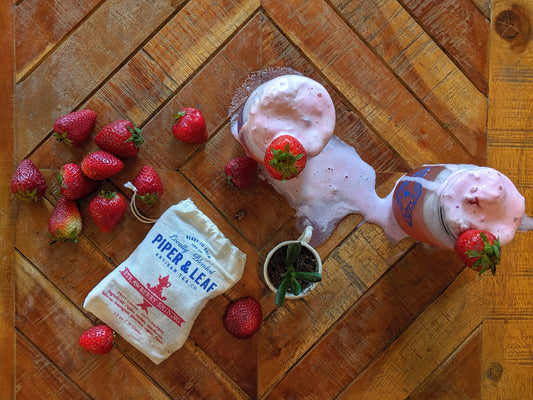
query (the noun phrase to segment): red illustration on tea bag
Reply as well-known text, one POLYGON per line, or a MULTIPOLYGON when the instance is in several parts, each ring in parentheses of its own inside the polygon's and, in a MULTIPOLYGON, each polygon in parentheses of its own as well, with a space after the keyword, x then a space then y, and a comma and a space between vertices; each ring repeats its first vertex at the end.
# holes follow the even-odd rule
MULTIPOLYGON (((161 300, 166 300, 166 297, 162 296, 163 289, 170 287, 171 283, 169 281, 169 275, 162 277, 159 275, 158 282, 154 287, 149 282, 146 287, 156 296, 161 300)), ((148 308, 152 306, 145 297, 142 304, 136 304, 141 307, 148 314, 148 308)))

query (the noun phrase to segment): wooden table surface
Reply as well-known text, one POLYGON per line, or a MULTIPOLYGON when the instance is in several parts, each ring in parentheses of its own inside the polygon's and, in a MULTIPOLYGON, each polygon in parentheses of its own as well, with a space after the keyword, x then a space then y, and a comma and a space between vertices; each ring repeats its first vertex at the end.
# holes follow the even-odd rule
POLYGON ((476 0, 115 0, 56 1, 2 0, 0 12, 2 134, 0 316, 0 399, 322 399, 533 399, 533 250, 531 233, 519 233, 504 250, 503 262, 496 278, 465 271, 453 253, 407 239, 392 245, 378 226, 361 223, 360 215, 349 215, 318 250, 324 262, 323 280, 315 294, 277 307, 259 273, 265 255, 276 243, 298 236, 293 209, 263 181, 256 179, 250 188, 240 191, 228 187, 223 176, 224 162, 244 152, 231 137, 227 112, 233 93, 253 71, 273 66, 289 66, 324 84, 333 97, 337 113, 336 134, 352 146, 377 172, 378 193, 385 196, 404 172, 423 163, 486 163, 509 175, 526 198, 526 211, 532 215, 533 50, 529 42, 533 0, 476 0), (201 312, 185 345, 160 365, 155 365, 119 336, 111 354, 94 356, 77 346, 79 334, 98 321, 81 306, 87 293, 134 250, 150 228, 128 214, 110 234, 102 234, 87 215, 88 198, 79 201, 84 227, 79 243, 48 244, 47 220, 58 198, 55 177, 62 164, 79 161, 96 147, 93 139, 79 148, 68 148, 50 136, 55 118, 81 108, 92 108, 98 115, 95 132, 114 119, 127 118, 142 128, 146 140, 137 158, 126 160, 124 171, 101 184, 131 194, 122 187, 146 163, 156 168, 167 190, 159 205, 144 212, 156 218, 168 207, 189 196, 248 257, 243 277, 230 291, 210 301, 201 312), (227 303, 246 294, 260 299, 264 317, 261 330, 249 340, 237 340, 224 331, 221 318, 227 303), (9 181, 16 164, 29 157, 44 173, 48 184, 46 197, 34 203, 17 202, 10 194, 9 181), (206 117, 210 140, 200 145, 181 144, 171 135, 172 116, 183 106, 199 107, 206 117))

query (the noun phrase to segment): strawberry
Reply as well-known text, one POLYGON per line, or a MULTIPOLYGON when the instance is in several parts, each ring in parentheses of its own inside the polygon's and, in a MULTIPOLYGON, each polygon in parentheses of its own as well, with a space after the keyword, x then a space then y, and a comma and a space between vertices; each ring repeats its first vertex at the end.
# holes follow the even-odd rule
POLYGON ((289 135, 283 135, 276 138, 271 142, 266 151, 263 163, 267 172, 275 179, 284 181, 296 177, 304 168, 306 164, 306 152, 302 144, 295 138, 289 135))
POLYGON ((40 171, 30 159, 24 159, 17 167, 11 181, 11 191, 16 197, 22 200, 36 200, 44 196, 46 189, 46 182, 44 177, 40 171))
POLYGON ((104 127, 98 132, 95 138, 96 144, 102 149, 118 157, 135 157, 139 151, 140 147, 143 143, 144 139, 139 128, 138 128, 130 121, 122 119, 115 121, 104 127))
POLYGON ((57 177, 58 182, 61 194, 67 199, 74 200, 84 197, 94 190, 98 186, 98 182, 88 178, 83 173, 80 165, 72 163, 63 165, 57 177))
POLYGON ((142 167, 135 179, 134 178, 133 184, 137 190, 137 194, 145 204, 152 205, 158 202, 164 192, 162 181, 156 171, 150 166, 147 165, 142 167))
POLYGON ((259 328, 262 322, 262 312, 260 303, 254 298, 248 296, 236 300, 227 305, 223 318, 223 323, 226 330, 232 335, 240 339, 245 339, 251 337, 259 328))
POLYGON ((89 214, 101 231, 108 234, 120 221, 128 209, 128 204, 125 198, 122 194, 115 192, 109 192, 103 191, 91 199, 89 206, 89 214))
POLYGON ((189 143, 202 143, 206 141, 208 137, 205 120, 201 111, 195 108, 183 108, 175 117, 175 121, 172 127, 172 131, 175 137, 184 142, 189 143))
POLYGON ((77 204, 75 201, 66 199, 65 197, 61 196, 54 208, 48 222, 48 229, 51 239, 51 244, 60 241, 67 241, 71 240, 78 243, 78 237, 82 229, 82 221, 80 212, 77 204))
POLYGON ((55 122, 53 128, 54 132, 53 135, 58 141, 77 146, 83 143, 88 139, 95 124, 97 115, 93 110, 85 109, 73 112, 58 118, 55 122))
POLYGON ((108 152, 101 150, 88 154, 81 163, 82 172, 89 178, 97 181, 106 179, 120 172, 123 168, 123 163, 119 158, 108 152))
POLYGON ((464 264, 468 267, 479 272, 480 275, 489 269, 494 276, 496 272, 496 267, 500 262, 500 253, 501 243, 492 233, 481 230, 467 230, 458 237, 454 246, 454 250, 464 264))
POLYGON ((90 352, 100 355, 106 354, 112 350, 113 346, 114 337, 115 335, 113 331, 109 326, 105 325, 97 325, 90 328, 81 334, 78 342, 81 347, 90 352))
POLYGON ((239 189, 244 189, 250 186, 256 174, 257 170, 257 162, 253 159, 246 156, 241 156, 243 157, 238 157, 231 160, 226 163, 224 170, 228 182, 239 189))

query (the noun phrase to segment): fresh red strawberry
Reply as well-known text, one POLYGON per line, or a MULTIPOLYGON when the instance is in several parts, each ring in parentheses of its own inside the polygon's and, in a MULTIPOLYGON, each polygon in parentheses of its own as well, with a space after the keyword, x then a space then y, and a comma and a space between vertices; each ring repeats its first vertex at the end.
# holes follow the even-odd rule
POLYGON ((46 189, 46 182, 44 177, 40 171, 31 160, 25 159, 17 167, 11 181, 11 192, 18 198, 24 200, 36 200, 44 196, 46 189))
POLYGON ((131 157, 136 156, 144 140, 140 129, 138 128, 130 121, 122 119, 115 121, 101 129, 97 134, 95 138, 96 144, 102 149, 118 157, 131 157))
POLYGON ((257 162, 253 159, 246 156, 241 156, 243 157, 238 157, 231 160, 226 163, 224 170, 227 180, 233 185, 239 189, 244 189, 250 186, 256 174, 257 170, 257 162))
POLYGON ((98 187, 98 182, 88 178, 83 173, 80 165, 72 163, 63 165, 57 177, 58 182, 61 194, 67 199, 74 200, 84 197, 94 190, 98 187))
POLYGON ((115 337, 113 330, 109 326, 105 325, 97 325, 90 328, 81 334, 79 341, 79 345, 88 351, 96 354, 101 355, 105 354, 111 351, 113 347, 114 335, 115 337))
POLYGON ((89 204, 89 214, 101 231, 108 234, 120 221, 128 209, 128 204, 124 196, 117 192, 109 192, 103 191, 99 194, 92 198, 89 204))
POLYGON ((150 166, 147 165, 142 167, 134 181, 133 184, 137 190, 137 195, 142 201, 148 205, 152 205, 158 202, 164 192, 164 188, 161 179, 155 170, 150 166))
POLYGON ((82 172, 89 178, 98 181, 106 179, 122 171, 124 165, 122 161, 111 153, 101 150, 88 154, 81 163, 82 172))
POLYGON ((202 143, 206 141, 208 137, 205 120, 201 111, 195 108, 183 108, 175 117, 175 122, 172 127, 172 131, 175 137, 184 142, 189 143, 202 143))
POLYGON ((284 181, 296 177, 304 168, 306 164, 306 152, 302 144, 295 138, 289 135, 283 135, 274 139, 267 148, 264 159, 264 165, 267 172, 275 179, 284 181))
POLYGON ((78 237, 82 229, 82 220, 80 211, 76 202, 72 200, 69 200, 62 196, 59 199, 50 216, 48 224, 48 229, 51 239, 51 243, 54 243, 58 241, 71 241, 78 242, 78 237))
POLYGON ((247 297, 240 298, 230 303, 226 308, 223 318, 223 323, 226 330, 232 335, 240 339, 245 339, 251 337, 259 328, 262 322, 262 312, 260 303, 254 298, 249 296, 247 297))
POLYGON ((77 146, 85 142, 89 137, 95 124, 97 115, 94 111, 87 109, 82 110, 70 113, 59 118, 55 122, 53 128, 54 132, 53 134, 59 141, 77 146))
POLYGON ((467 230, 458 237, 454 246, 455 251, 463 263, 468 267, 473 269, 481 274, 489 269, 494 276, 496 272, 496 267, 500 262, 500 255, 501 243, 492 233, 481 230, 467 230))

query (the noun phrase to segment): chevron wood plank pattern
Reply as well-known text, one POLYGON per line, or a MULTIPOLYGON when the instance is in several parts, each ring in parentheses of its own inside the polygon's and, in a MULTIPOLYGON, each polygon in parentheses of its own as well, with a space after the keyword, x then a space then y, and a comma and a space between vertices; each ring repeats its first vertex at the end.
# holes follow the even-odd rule
MULTIPOLYGON (((107 0, 5 1, 1 4, 0 21, 5 33, 0 45, 6 63, 1 67, 4 117, 0 125, 7 133, 2 152, 2 255, 5 262, 0 277, 0 398, 25 399, 431 399, 532 398, 524 365, 531 366, 531 309, 524 293, 531 287, 530 258, 502 278, 517 297, 501 299, 498 282, 464 269, 452 252, 406 239, 393 244, 377 225, 365 223, 357 213, 347 216, 317 249, 324 263, 323 279, 311 296, 277 306, 261 275, 266 254, 279 242, 299 237, 294 209, 265 181, 256 177, 251 187, 241 191, 227 184, 223 171, 225 162, 245 153, 231 135, 228 111, 235 91, 252 73, 270 67, 289 67, 325 85, 337 111, 335 133, 376 170, 378 194, 386 196, 402 174, 424 163, 469 163, 498 165, 529 194, 533 178, 524 171, 526 133, 507 143, 505 137, 526 127, 518 110, 512 127, 493 115, 517 106, 505 93, 509 88, 530 97, 518 83, 526 83, 533 59, 525 57, 526 67, 516 60, 529 53, 526 41, 506 54, 511 39, 499 41, 492 29, 493 13, 513 6, 505 1, 465 0, 107 0), (124 183, 133 180, 143 165, 151 165, 161 177, 166 193, 155 207, 141 206, 142 213, 156 219, 169 207, 189 197, 247 257, 244 274, 236 286, 205 304, 183 346, 158 366, 118 334, 113 351, 101 357, 86 352, 76 343, 81 332, 100 321, 82 306, 87 293, 131 254, 151 229, 128 212, 112 232, 103 235, 88 215, 89 196, 78 201, 84 225, 79 242, 49 244, 48 219, 59 197, 58 171, 66 163, 79 163, 85 155, 98 149, 93 137, 102 127, 117 119, 129 119, 142 130, 145 140, 137 157, 126 160, 123 171, 99 184, 101 189, 119 191, 132 198, 124 183), (222 315, 229 302, 248 295, 259 299, 264 316, 260 331, 249 339, 236 339, 223 330, 222 315), (90 140, 79 147, 67 147, 52 136, 54 120, 60 116, 87 107, 97 112, 97 122, 90 140), (33 204, 18 202, 10 195, 9 180, 15 166, 27 157, 37 165, 47 180, 46 196, 33 204), (184 107, 197 107, 204 113, 209 137, 204 144, 186 144, 175 139, 170 130, 177 112, 184 107), (503 371, 501 398, 496 375, 501 362, 503 371), (525 74, 525 81, 512 82, 511 74, 525 74), (529 278, 521 285, 511 285, 516 276, 529 278), (525 340, 513 350, 511 340, 525 340), (506 69, 506 62, 515 62, 514 70, 506 69), (517 381, 525 396, 518 397, 517 381)), ((522 234, 516 245, 530 255, 527 234, 522 234)), ((533 3, 523 0, 521 7, 533 13, 533 3)), ((514 265, 512 255, 503 262, 514 265)))

